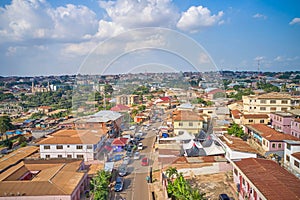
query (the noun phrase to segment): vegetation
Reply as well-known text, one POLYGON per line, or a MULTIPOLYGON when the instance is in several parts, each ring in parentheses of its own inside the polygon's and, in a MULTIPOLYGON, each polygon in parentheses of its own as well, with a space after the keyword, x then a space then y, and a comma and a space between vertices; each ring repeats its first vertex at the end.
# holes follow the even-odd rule
POLYGON ((191 186, 183 176, 183 174, 178 172, 176 168, 171 167, 166 170, 166 173, 168 177, 168 183, 167 190, 169 197, 174 200, 204 200, 205 198, 205 194, 201 193, 198 189, 191 187, 191 186), (176 177, 175 179, 173 178, 176 177))
POLYGON ((110 173, 103 170, 99 170, 95 176, 94 176, 90 182, 91 186, 91 188, 90 192, 93 197, 94 200, 103 200, 108 199, 109 193, 109 188, 111 175, 110 173))
POLYGON ((210 101, 205 101, 204 99, 197 97, 197 98, 192 100, 191 103, 194 104, 203 104, 205 106, 211 106, 213 103, 210 101))
POLYGON ((259 89, 262 89, 266 92, 279 92, 280 90, 280 88, 269 83, 258 82, 257 86, 258 86, 259 89))
POLYGON ((14 127, 11 122, 11 120, 9 116, 0 116, 0 131, 1 135, 5 133, 5 132, 14 128, 14 127))
POLYGON ((15 96, 11 93, 6 93, 0 92, 0 101, 11 100, 15 99, 15 96))
POLYGON ((237 100, 241 100, 243 95, 244 96, 250 95, 255 93, 249 88, 244 89, 239 87, 237 88, 236 89, 237 93, 236 94, 232 93, 228 95, 229 98, 233 98, 237 100))
POLYGON ((238 124, 234 123, 231 127, 227 129, 228 134, 238 137, 242 138, 246 135, 245 134, 242 128, 241 127, 240 128, 238 124))

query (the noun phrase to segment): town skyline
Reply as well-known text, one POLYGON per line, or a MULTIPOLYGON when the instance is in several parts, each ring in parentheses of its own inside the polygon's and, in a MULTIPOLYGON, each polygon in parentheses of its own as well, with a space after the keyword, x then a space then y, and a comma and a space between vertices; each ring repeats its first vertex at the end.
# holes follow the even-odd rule
MULTIPOLYGON (((210 63, 216 71, 228 70, 233 71, 259 71, 266 72, 295 71, 299 70, 300 50, 299 43, 300 25, 300 4, 296 1, 279 1, 275 3, 270 1, 244 1, 238 2, 228 1, 224 2, 208 1, 154 1, 150 0, 141 2, 133 1, 86 1, 79 4, 75 1, 2 1, 0 5, 1 11, 0 15, 1 55, 1 76, 11 76, 70 75, 79 73, 84 62, 91 51, 112 37, 117 38, 123 36, 117 46, 124 47, 127 59, 117 58, 117 63, 111 68, 110 74, 120 74, 120 68, 125 69, 122 73, 132 72, 131 67, 145 72, 145 65, 151 63, 156 67, 146 68, 147 72, 156 71, 162 69, 167 72, 177 71, 191 71, 189 64, 195 67, 199 67, 201 63, 210 63), (199 61, 199 65, 188 63, 178 55, 172 55, 172 51, 161 52, 156 49, 149 51, 141 50, 134 52, 126 52, 126 47, 135 48, 133 39, 128 40, 128 32, 143 28, 148 28, 149 37, 140 37, 137 41, 145 40, 144 45, 160 43, 159 49, 164 46, 168 38, 163 37, 155 32, 149 32, 151 27, 158 27, 162 29, 171 30, 175 36, 180 35, 202 47, 204 54, 194 56, 195 60, 199 61)), ((183 53, 189 54, 193 51, 183 49, 183 53)))

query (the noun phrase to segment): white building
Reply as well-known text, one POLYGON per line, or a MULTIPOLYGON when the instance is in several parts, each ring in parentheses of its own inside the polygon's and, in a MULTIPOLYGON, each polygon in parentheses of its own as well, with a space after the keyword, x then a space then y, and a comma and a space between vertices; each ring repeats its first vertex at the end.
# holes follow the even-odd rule
POLYGON ((84 161, 89 161, 97 159, 99 155, 99 151, 105 140, 105 133, 101 130, 98 131, 94 130, 60 130, 50 135, 45 139, 39 142, 40 148, 40 158, 71 158, 84 159, 84 161))
POLYGON ((300 178, 300 141, 285 140, 284 159, 284 165, 287 169, 300 178))

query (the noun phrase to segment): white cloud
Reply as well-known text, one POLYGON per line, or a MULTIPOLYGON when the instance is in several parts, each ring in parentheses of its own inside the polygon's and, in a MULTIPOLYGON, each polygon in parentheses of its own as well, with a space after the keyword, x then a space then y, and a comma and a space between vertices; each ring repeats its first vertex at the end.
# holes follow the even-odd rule
POLYGON ((98 24, 98 31, 95 35, 95 37, 100 38, 106 38, 110 37, 115 36, 121 33, 125 30, 123 26, 116 24, 118 23, 106 21, 104 20, 100 20, 98 24))
POLYGON ((253 59, 256 61, 260 61, 265 59, 265 57, 263 56, 258 56, 253 59))
POLYGON ((100 1, 100 6, 106 10, 108 16, 111 20, 117 24, 121 25, 126 28, 138 28, 156 26, 171 27, 175 25, 179 17, 179 14, 176 7, 173 5, 171 0, 145 0, 141 1, 137 0, 118 0, 116 1, 107 1, 109 2, 100 1))
POLYGON ((202 6, 197 6, 199 7, 191 6, 186 12, 182 13, 182 15, 180 19, 177 24, 177 28, 178 28, 185 31, 192 32, 196 32, 200 30, 204 27, 207 27, 212 26, 217 24, 221 24, 225 21, 220 20, 224 14, 223 11, 219 11, 217 15, 211 15, 211 11, 207 8, 202 6))
POLYGON ((294 18, 290 23, 289 21, 289 25, 300 24, 300 18, 294 18))
POLYGON ((251 17, 255 18, 266 19, 267 19, 267 16, 264 15, 259 13, 257 13, 251 17))

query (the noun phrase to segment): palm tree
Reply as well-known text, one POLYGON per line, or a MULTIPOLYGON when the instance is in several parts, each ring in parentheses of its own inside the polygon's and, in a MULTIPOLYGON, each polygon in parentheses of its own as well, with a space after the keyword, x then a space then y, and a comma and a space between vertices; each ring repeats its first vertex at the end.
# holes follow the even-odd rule
POLYGON ((170 179, 174 178, 175 174, 177 178, 178 175, 178 172, 176 168, 174 167, 170 167, 166 170, 166 174, 169 179, 170 179))
POLYGON ((109 187, 111 174, 103 170, 99 170, 95 176, 93 178, 90 183, 91 183, 91 192, 92 194, 94 199, 97 200, 107 199, 109 194, 109 187))

